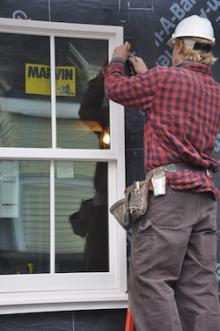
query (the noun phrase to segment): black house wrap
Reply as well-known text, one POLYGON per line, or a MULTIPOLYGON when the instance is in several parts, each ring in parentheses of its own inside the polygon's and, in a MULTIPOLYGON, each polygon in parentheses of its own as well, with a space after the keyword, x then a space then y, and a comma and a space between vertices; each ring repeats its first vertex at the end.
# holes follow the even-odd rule
MULTIPOLYGON (((19 19, 26 19, 72 23, 124 26, 125 39, 130 41, 132 50, 139 56, 143 57, 149 68, 156 65, 167 66, 171 65, 171 52, 166 43, 173 31, 177 23, 185 17, 195 14, 209 18, 214 26, 216 39, 215 54, 220 57, 220 0, 178 0, 174 1, 152 0, 55 0, 34 0, 30 1, 24 0, 1 0, 0 9, 0 17, 19 19)), ((23 331, 36 330, 47 331, 51 330, 56 331, 62 330, 69 331, 123 331, 126 310, 102 310, 98 311, 63 312, 45 313, 38 313, 14 315, 0 315, 0 331, 18 330, 23 331)), ((144 117, 142 113, 133 109, 129 109, 126 113, 126 174, 127 186, 135 180, 144 179, 143 150, 143 145, 142 141, 144 117)), ((216 80, 220 82, 220 60, 213 68, 213 73, 216 80)), ((220 160, 220 132, 216 141, 215 150, 216 156, 220 160)), ((220 244, 218 250, 218 258, 217 275, 220 281, 220 244)), ((220 174, 216 174, 216 180, 220 187, 220 174)))

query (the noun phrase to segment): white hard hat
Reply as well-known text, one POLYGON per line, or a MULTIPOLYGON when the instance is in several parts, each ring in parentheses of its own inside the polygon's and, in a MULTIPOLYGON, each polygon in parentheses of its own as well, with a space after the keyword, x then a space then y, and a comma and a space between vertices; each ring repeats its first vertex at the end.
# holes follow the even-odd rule
POLYGON ((206 39, 210 41, 213 47, 215 43, 214 31, 211 22, 207 19, 196 15, 192 15, 192 16, 186 18, 179 22, 171 38, 168 42, 168 46, 172 47, 173 43, 174 40, 179 37, 196 37, 206 39))

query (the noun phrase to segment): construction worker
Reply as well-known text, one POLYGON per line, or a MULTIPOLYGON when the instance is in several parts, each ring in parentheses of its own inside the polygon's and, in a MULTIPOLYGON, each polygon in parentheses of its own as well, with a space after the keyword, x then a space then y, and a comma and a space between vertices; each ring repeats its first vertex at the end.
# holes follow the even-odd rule
POLYGON ((135 323, 136 331, 220 331, 220 318, 217 283, 215 274, 217 242, 216 233, 216 208, 220 193, 213 182, 213 174, 218 168, 218 163, 212 155, 216 137, 220 129, 220 85, 211 77, 211 66, 217 61, 212 52, 215 41, 212 25, 208 19, 193 15, 182 20, 177 26, 167 45, 173 48, 172 59, 172 67, 156 67, 149 70, 142 59, 138 57, 129 57, 129 44, 125 43, 114 50, 112 59, 107 69, 105 79, 105 90, 110 99, 120 104, 146 111, 144 139, 146 172, 160 167, 161 173, 153 177, 149 185, 149 199, 147 212, 132 225, 132 236, 129 281, 129 303, 135 323), (130 77, 124 76, 124 64, 128 59, 132 65, 136 74, 130 77))

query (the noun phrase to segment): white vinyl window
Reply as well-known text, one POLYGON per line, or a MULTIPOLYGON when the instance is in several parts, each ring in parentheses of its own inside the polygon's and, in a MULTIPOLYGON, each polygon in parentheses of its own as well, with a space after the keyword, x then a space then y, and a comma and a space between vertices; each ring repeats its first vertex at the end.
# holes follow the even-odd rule
POLYGON ((109 212, 109 207, 123 195, 125 184, 124 134, 124 118, 123 107, 106 99, 104 92, 104 78, 103 73, 114 48, 124 40, 122 27, 86 25, 8 19, 0 18, 0 25, 0 220, 0 314, 10 313, 77 309, 119 308, 127 306, 126 257, 126 233, 117 223, 109 212))

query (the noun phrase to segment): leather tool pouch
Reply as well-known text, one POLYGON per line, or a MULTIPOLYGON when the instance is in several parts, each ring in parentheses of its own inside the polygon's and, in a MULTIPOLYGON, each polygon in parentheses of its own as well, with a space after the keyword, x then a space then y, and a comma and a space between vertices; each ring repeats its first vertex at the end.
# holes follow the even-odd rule
POLYGON ((110 211, 114 216, 121 226, 126 230, 127 230, 131 227, 133 222, 134 222, 138 219, 143 215, 144 215, 147 209, 148 201, 148 180, 138 181, 131 185, 125 189, 125 198, 118 201, 111 206, 110 211))

